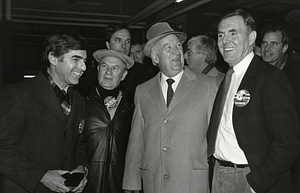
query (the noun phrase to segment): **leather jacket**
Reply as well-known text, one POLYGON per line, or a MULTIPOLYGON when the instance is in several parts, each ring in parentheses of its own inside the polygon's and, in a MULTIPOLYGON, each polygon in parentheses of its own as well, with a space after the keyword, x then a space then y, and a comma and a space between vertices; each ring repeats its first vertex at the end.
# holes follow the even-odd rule
POLYGON ((97 92, 95 87, 93 87, 90 95, 86 101, 86 115, 85 113, 86 122, 85 129, 83 133, 83 140, 87 146, 87 153, 89 165, 89 177, 87 185, 84 192, 89 193, 122 193, 122 182, 124 170, 126 152, 129 135, 131 128, 131 124, 134 108, 133 97, 129 92, 124 89, 121 89, 122 97, 114 116, 111 121, 109 113, 105 106, 101 97, 97 92))

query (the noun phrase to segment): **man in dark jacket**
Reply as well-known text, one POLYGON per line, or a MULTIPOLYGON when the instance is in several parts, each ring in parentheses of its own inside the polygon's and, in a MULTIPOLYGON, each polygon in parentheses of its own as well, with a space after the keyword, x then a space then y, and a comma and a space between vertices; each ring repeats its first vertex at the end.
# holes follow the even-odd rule
POLYGON ((122 181, 124 170, 126 152, 128 139, 131 128, 131 122, 134 108, 133 101, 133 96, 119 84, 127 76, 127 70, 131 68, 134 64, 133 59, 126 55, 112 50, 105 50, 97 50, 93 55, 98 63, 97 72, 98 81, 93 86, 86 102, 86 126, 81 141, 87 145, 87 149, 89 165, 89 181, 85 190, 86 193, 119 193, 123 192, 122 187, 122 181))
POLYGON ((75 185, 75 189, 64 184, 66 180, 63 176, 66 173, 86 173, 85 165, 87 167, 86 152, 78 143, 78 139, 83 130, 84 122, 84 98, 72 89, 72 85, 76 85, 86 68, 85 62, 87 55, 86 51, 88 48, 87 42, 77 33, 70 31, 58 31, 49 36, 45 42, 45 47, 44 58, 47 66, 33 79, 7 86, 0 98, 0 171, 4 178, 0 193, 28 193, 73 192, 81 192, 84 188, 87 182, 86 177, 79 181, 79 185, 75 185))
MULTIPOLYGON (((263 29, 263 37, 261 45, 261 51, 262 59, 266 62, 282 70, 287 76, 292 86, 296 99, 296 108, 299 121, 300 119, 300 86, 299 88, 300 80, 299 76, 300 72, 300 56, 292 46, 290 48, 289 45, 291 43, 297 43, 295 38, 293 41, 289 41, 289 37, 287 31, 281 26, 272 24, 263 29)), ((300 153, 298 157, 292 165, 291 168, 292 179, 293 181, 294 192, 300 192, 300 153)))
MULTIPOLYGON (((107 25, 105 33, 105 40, 106 46, 107 48, 129 56, 130 52, 131 44, 131 37, 130 30, 126 24, 124 23, 112 23, 108 25, 107 25)), ((129 70, 127 75, 123 82, 124 87, 128 90, 133 94, 135 93, 136 86, 144 82, 155 76, 157 72, 153 71, 151 67, 148 65, 144 65, 140 63, 136 62, 135 62, 131 69, 129 70)))

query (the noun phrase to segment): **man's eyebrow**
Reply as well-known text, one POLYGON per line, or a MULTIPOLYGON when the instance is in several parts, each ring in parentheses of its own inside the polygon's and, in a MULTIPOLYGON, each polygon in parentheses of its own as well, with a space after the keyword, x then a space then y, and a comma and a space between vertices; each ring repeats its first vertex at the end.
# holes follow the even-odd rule
POLYGON ((169 43, 165 43, 163 44, 163 48, 164 48, 169 45, 171 44, 169 43))
POLYGON ((234 32, 239 31, 235 29, 231 29, 231 30, 228 31, 230 32, 234 32))
POLYGON ((83 59, 85 58, 79 55, 72 55, 71 58, 82 59, 83 59))

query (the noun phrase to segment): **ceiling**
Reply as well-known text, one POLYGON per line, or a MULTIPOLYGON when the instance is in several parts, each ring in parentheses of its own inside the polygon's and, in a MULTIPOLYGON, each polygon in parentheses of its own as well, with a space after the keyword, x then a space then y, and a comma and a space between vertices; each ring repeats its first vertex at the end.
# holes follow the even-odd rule
POLYGON ((215 34, 217 21, 221 14, 234 8, 241 8, 251 13, 259 26, 263 26, 270 22, 280 22, 292 31, 294 37, 299 31, 300 16, 298 12, 298 19, 292 18, 294 23, 290 23, 286 21, 286 17, 292 11, 300 11, 300 0, 187 0, 177 3, 173 0, 1 0, 2 12, 1 23, 5 24, 5 30, 2 26, 0 33, 4 33, 6 29, 9 33, 13 32, 18 36, 20 43, 38 43, 45 38, 47 34, 58 28, 71 28, 78 32, 88 39, 92 46, 99 47, 104 46, 103 37, 103 32, 106 25, 112 22, 125 22, 132 28, 133 36, 140 36, 144 38, 144 34, 149 27, 155 23, 161 21, 166 21, 170 23, 172 27, 185 32, 190 36, 198 34, 215 34), (298 24, 295 23, 294 20, 298 20, 298 24))

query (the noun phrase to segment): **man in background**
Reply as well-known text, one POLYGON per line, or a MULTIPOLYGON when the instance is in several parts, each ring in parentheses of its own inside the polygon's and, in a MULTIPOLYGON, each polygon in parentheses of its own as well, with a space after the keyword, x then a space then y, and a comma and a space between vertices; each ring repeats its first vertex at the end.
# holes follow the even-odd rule
POLYGON ((215 65, 217 61, 217 45, 215 40, 210 37, 206 35, 198 35, 200 36, 193 37, 188 41, 187 46, 187 50, 184 56, 186 60, 188 67, 194 71, 198 73, 202 73, 217 78, 218 82, 220 83, 223 79, 225 75, 219 71, 218 70, 215 66, 215 65))
POLYGON ((145 57, 143 50, 144 44, 143 40, 141 38, 135 37, 133 37, 131 42, 130 57, 134 59, 135 62, 143 64, 148 66, 151 68, 151 72, 150 72, 153 76, 157 74, 159 71, 158 67, 153 65, 151 60, 149 57, 145 57))
MULTIPOLYGON (((130 52, 131 42, 131 35, 128 26, 124 23, 113 23, 108 25, 107 25, 105 33, 105 39, 106 47, 109 49, 125 54, 129 56, 130 52)), ((136 86, 148 80, 154 76, 154 73, 153 75, 151 69, 149 66, 141 64, 142 63, 135 62, 134 66, 129 70, 127 75, 122 83, 133 95, 135 92, 136 86)))
MULTIPOLYGON (((263 29, 263 37, 261 45, 261 51, 262 59, 266 62, 278 68, 284 72, 287 76, 291 84, 295 94, 296 98, 296 108, 298 116, 298 120, 300 120, 300 76, 299 78, 300 72, 300 55, 298 54, 292 48, 289 52, 289 39, 288 34, 285 29, 281 26, 272 24, 263 29)), ((300 157, 298 154, 298 157, 291 167, 292 178, 295 192, 300 192, 300 157)))
POLYGON ((82 132, 84 127, 84 100, 80 94, 73 90, 73 85, 78 84, 80 77, 86 69, 85 61, 87 56, 87 52, 88 46, 86 40, 78 34, 72 31, 56 31, 47 38, 45 42, 44 60, 46 65, 39 74, 33 79, 18 83, 12 84, 7 86, 0 98, 0 171, 4 178, 1 187, 1 193, 23 193, 34 192, 38 193, 63 192, 82 192, 87 182, 86 176, 87 170, 86 150, 78 144, 78 139, 82 132), (71 185, 63 184, 67 181, 62 175, 69 173, 81 173, 83 178, 78 181, 80 183, 71 185))

